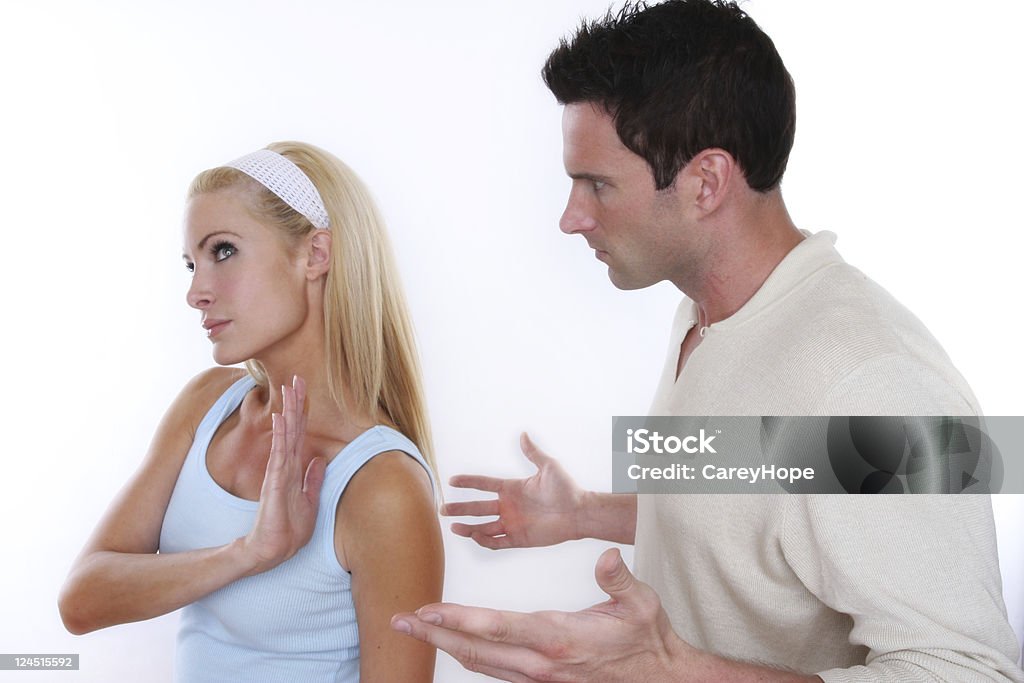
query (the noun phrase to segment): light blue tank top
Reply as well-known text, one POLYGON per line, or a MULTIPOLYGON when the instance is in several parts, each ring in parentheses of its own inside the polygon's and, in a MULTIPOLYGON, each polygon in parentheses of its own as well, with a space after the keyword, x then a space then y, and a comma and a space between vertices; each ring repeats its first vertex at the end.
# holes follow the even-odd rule
MULTIPOLYGON (((372 456, 395 449, 409 454, 426 469, 433 485, 433 476, 415 445, 400 433, 386 426, 376 426, 359 435, 328 463, 312 539, 289 560, 266 572, 237 580, 183 608, 177 643, 175 680, 191 683, 279 682, 283 683, 354 682, 359 681, 359 641, 350 574, 339 565, 335 552, 334 535, 337 504, 350 479, 372 456)), ((250 532, 259 503, 234 496, 215 483, 206 466, 207 447, 219 425, 240 405, 246 393, 257 385, 249 375, 234 383, 211 408, 201 422, 179 476, 163 520, 160 539, 160 553, 170 553, 224 545, 250 532)))

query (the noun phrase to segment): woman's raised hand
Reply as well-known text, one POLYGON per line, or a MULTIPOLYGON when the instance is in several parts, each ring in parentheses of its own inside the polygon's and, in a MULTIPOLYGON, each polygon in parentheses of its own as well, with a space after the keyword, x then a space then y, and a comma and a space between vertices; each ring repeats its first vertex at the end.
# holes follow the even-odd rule
POLYGON ((305 383, 300 377, 295 376, 291 387, 281 386, 283 402, 282 414, 272 414, 273 428, 271 451, 261 491, 256 519, 252 530, 244 539, 244 548, 253 568, 249 573, 254 574, 266 571, 287 560, 310 540, 316 521, 320 491, 324 478, 326 463, 324 457, 315 457, 303 468, 302 448, 307 419, 305 383))
POLYGON ((520 446, 525 456, 537 467, 537 472, 527 479, 505 479, 476 475, 458 475, 451 478, 452 487, 467 488, 497 493, 497 499, 449 503, 443 506, 442 513, 449 516, 498 516, 498 520, 477 524, 453 523, 451 528, 455 534, 471 538, 480 545, 492 549, 548 546, 581 537, 579 517, 585 492, 577 485, 556 459, 544 453, 523 433, 520 439, 520 446))

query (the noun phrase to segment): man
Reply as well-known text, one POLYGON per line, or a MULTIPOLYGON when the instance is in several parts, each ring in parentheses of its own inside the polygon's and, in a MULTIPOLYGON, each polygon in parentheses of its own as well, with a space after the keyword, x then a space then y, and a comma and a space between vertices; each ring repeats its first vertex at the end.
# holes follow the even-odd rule
MULTIPOLYGON (((841 259, 829 233, 806 234, 792 224, 779 189, 796 128, 793 84, 770 39, 737 6, 702 0, 673 0, 657 6, 629 5, 617 15, 586 25, 551 54, 542 74, 563 109, 564 164, 573 184, 560 228, 585 238, 617 287, 632 290, 668 279, 686 294, 675 318, 666 365, 650 413, 656 415, 969 415, 979 412, 971 390, 925 327, 878 286, 841 259)), ((524 435, 521 447, 539 471, 526 481, 462 475, 452 485, 497 492, 498 500, 450 503, 446 514, 499 516, 497 520, 452 528, 488 548, 543 546, 587 536, 636 545, 636 579, 612 549, 597 562, 596 579, 610 600, 582 612, 524 614, 436 604, 394 618, 393 627, 448 651, 468 668, 509 681, 809 681, 1024 680, 1002 599, 990 500, 983 496, 940 497, 619 495, 584 492, 524 435)))

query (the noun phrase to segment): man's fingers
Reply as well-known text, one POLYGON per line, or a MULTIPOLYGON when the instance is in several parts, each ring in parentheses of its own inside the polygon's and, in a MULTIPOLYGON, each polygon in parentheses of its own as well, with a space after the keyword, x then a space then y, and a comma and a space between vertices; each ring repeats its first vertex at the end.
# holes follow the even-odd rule
POLYGON ((634 588, 637 582, 622 559, 621 554, 617 548, 608 548, 599 558, 595 567, 595 577, 600 588, 612 598, 621 599, 621 596, 626 595, 634 588))
POLYGON ((482 535, 491 536, 500 535, 505 533, 504 527, 500 520, 495 521, 479 524, 467 524, 456 522, 451 525, 452 532, 460 536, 468 538, 473 536, 474 532, 482 535))
POLYGON ((477 532, 470 534, 471 539, 483 547, 494 550, 509 549, 507 548, 518 547, 507 535, 499 536, 492 536, 477 532))
POLYGON ((664 614, 660 599, 654 590, 647 584, 635 578, 626 565, 617 548, 610 548, 600 556, 595 567, 595 577, 600 588, 611 597, 611 601, 592 608, 615 614, 620 618, 627 618, 648 621, 659 619, 659 614, 664 614))
POLYGON ((495 492, 499 492, 504 484, 504 479, 480 475, 456 475, 450 478, 449 483, 452 487, 461 488, 470 488, 484 491, 495 492))
POLYGON ((487 516, 499 514, 499 502, 496 498, 491 500, 487 500, 456 502, 447 503, 442 506, 441 513, 446 516, 487 516))
POLYGON ((513 645, 539 650, 553 641, 558 635, 546 613, 526 613, 460 605, 452 603, 436 603, 422 607, 415 612, 417 618, 424 622, 450 630, 478 637, 488 641, 513 645))
POLYGON ((489 642, 471 635, 448 630, 423 621, 414 614, 402 613, 391 616, 391 628, 429 644, 452 655, 468 670, 515 683, 532 683, 532 679, 519 672, 524 669, 538 669, 544 665, 544 659, 536 652, 506 644, 489 642))
POLYGON ((477 672, 486 676, 499 680, 508 681, 511 683, 537 683, 536 679, 530 678, 520 673, 481 664, 474 670, 477 672))
POLYGON ((520 436, 520 447, 524 455, 539 469, 550 457, 538 448, 530 438, 526 432, 522 432, 520 436))

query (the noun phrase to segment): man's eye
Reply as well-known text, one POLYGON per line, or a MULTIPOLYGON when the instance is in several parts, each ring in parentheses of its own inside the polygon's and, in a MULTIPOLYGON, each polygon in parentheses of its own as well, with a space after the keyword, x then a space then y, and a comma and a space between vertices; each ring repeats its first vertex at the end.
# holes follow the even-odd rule
POLYGON ((606 184, 605 181, 595 180, 591 183, 594 191, 599 191, 604 188, 606 184))

